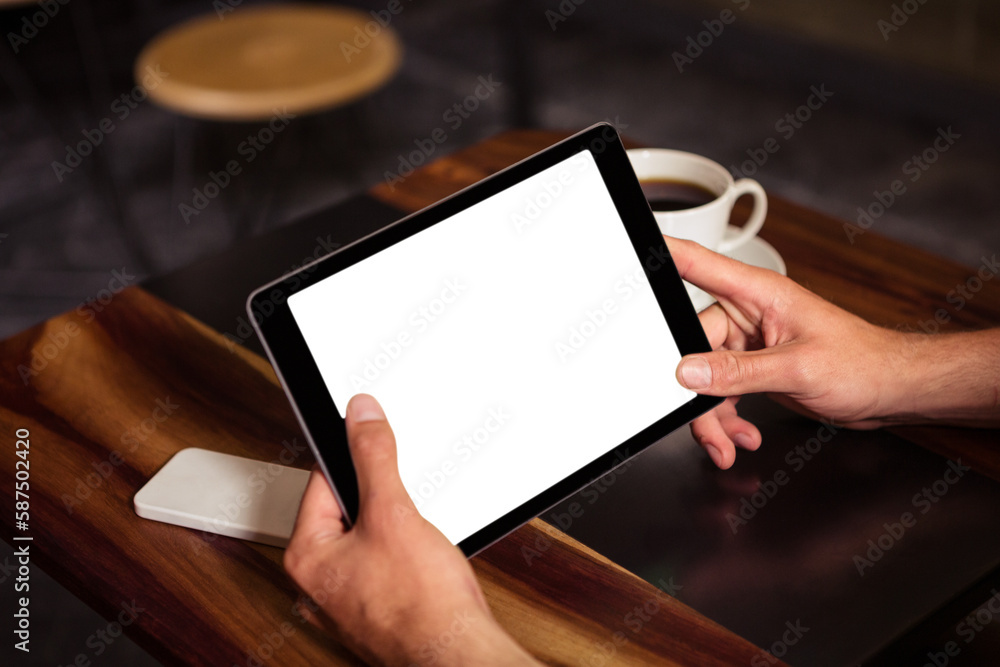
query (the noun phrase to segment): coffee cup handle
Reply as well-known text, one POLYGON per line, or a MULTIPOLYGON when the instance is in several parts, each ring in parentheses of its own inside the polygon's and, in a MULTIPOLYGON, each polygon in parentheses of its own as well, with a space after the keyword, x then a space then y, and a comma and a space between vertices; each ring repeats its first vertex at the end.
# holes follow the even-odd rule
POLYGON ((767 196, 761 185, 753 179, 743 178, 734 183, 732 201, 733 205, 739 197, 745 194, 751 195, 754 200, 753 210, 749 218, 736 236, 724 239, 719 246, 718 252, 725 254, 745 244, 758 234, 764 222, 767 212, 767 196))

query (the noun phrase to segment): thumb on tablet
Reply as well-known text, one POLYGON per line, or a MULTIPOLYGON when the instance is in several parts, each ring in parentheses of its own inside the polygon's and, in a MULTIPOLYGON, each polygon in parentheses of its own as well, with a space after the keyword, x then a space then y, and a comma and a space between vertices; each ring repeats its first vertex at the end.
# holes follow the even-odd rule
POLYGON ((346 424, 349 446, 359 485, 360 512, 364 514, 367 506, 375 500, 393 505, 401 504, 408 508, 412 507, 412 502, 402 483, 398 469, 395 437, 383 411, 376 399, 368 394, 358 394, 351 398, 347 406, 346 424))
POLYGON ((793 370, 785 350, 776 347, 752 351, 722 350, 685 356, 678 365, 676 376, 680 384, 700 394, 719 396, 737 396, 750 393, 769 392, 789 393, 795 391, 793 370))

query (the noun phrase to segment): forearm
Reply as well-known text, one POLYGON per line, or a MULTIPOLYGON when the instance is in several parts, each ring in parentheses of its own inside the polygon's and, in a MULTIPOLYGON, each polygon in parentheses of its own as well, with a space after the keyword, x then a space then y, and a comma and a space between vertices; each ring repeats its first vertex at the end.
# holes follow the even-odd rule
POLYGON ((898 409, 891 421, 908 422, 939 422, 966 426, 987 427, 1000 426, 1000 328, 985 331, 938 335, 906 334, 898 368, 897 399, 898 409))

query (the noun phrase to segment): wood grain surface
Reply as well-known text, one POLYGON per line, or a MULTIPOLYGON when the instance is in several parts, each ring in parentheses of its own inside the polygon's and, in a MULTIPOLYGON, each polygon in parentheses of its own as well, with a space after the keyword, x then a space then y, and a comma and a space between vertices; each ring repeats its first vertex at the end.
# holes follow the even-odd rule
MULTIPOLYGON (((70 312, 0 343, 0 432, 12 443, 16 428, 31 430, 31 517, 32 561, 109 619, 130 602, 143 609, 126 632, 165 664, 228 665, 313 665, 357 662, 336 641, 303 623, 294 611, 299 595, 281 569, 281 550, 140 519, 132 511, 132 495, 178 450, 196 446, 263 460, 276 460, 284 448, 296 455, 293 465, 305 468, 313 463, 290 409, 266 360, 228 344, 219 334, 136 287, 121 291, 100 313, 70 312)), ((573 665, 634 664, 747 665, 760 650, 537 519, 472 560, 496 617, 530 651, 547 663, 573 665), (627 625, 629 614, 642 607, 656 610, 636 633, 627 625)), ((946 294, 975 272, 878 236, 874 229, 850 244, 839 222, 774 197, 763 234, 785 257, 791 277, 874 322, 915 327, 947 305, 946 294)), ((376 187, 371 194, 404 210, 416 210, 540 149, 564 135, 538 132, 511 132, 433 163, 396 185, 376 187)), ((975 464, 996 476, 1000 466, 983 444, 984 433, 954 429, 909 429, 905 438, 976 452, 975 464)), ((944 327, 981 326, 1000 322, 1000 286, 990 281, 944 327)), ((14 447, 4 445, 0 492, 5 508, 13 507, 14 447)), ((15 534, 12 511, 3 513, 4 540, 15 534)))

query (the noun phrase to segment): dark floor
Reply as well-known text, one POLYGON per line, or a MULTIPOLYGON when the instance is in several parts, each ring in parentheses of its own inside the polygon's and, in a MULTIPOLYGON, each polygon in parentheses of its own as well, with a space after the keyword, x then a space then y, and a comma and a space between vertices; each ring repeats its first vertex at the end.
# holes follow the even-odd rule
MULTIPOLYGON (((147 102, 140 103, 77 168, 58 179, 51 163, 66 160, 66 148, 115 111, 113 100, 131 88, 130 65, 142 44, 159 30, 186 17, 212 11, 208 1, 160 3, 145 0, 126 6, 74 0, 16 52, 5 43, 0 55, 0 338, 75 306, 107 286, 115 269, 142 277, 159 274, 364 189, 398 168, 400 156, 439 127, 448 127, 448 140, 435 153, 444 154, 516 125, 576 129, 607 118, 640 143, 697 151, 739 170, 770 136, 781 148, 753 173, 768 191, 852 221, 898 178, 906 180, 907 190, 871 228, 974 267, 1000 247, 1000 159, 1000 106, 995 92, 886 64, 885 60, 836 52, 753 28, 742 16, 679 73, 672 56, 718 12, 696 2, 586 2, 552 30, 545 10, 557 10, 559 2, 510 3, 499 0, 408 3, 394 22, 407 48, 403 70, 386 88, 350 108, 295 120, 256 163, 203 211, 186 222, 177 208, 234 154, 234 146, 257 125, 231 125, 182 119, 147 102), (447 126, 441 116, 490 75, 503 84, 456 130, 447 126), (960 138, 914 181, 906 164, 949 128, 960 138), (833 93, 794 133, 775 125, 805 102, 816 88, 833 93)), ((35 665, 71 662, 89 634, 106 623, 53 584, 46 587, 47 617, 67 640, 47 642, 35 665)), ((94 664, 144 664, 141 652, 123 640, 94 664)), ((3 34, 20 31, 22 17, 38 9, 0 11, 3 34)))

